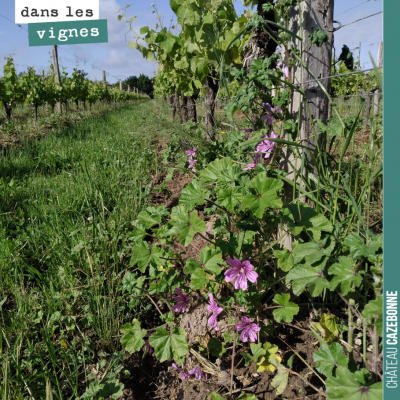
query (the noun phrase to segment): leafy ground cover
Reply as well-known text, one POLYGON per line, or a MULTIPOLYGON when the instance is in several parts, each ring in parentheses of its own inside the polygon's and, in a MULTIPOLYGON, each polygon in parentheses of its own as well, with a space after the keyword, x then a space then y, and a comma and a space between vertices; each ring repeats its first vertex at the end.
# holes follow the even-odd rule
POLYGON ((111 110, 35 142, 29 141, 4 153, 0 162, 1 176, 0 274, 1 278, 1 393, 4 399, 55 398, 187 399, 226 398, 231 390, 234 398, 251 399, 299 398, 313 395, 345 399, 346 393, 336 393, 332 388, 345 385, 361 399, 379 398, 379 383, 369 379, 369 371, 375 371, 378 381, 381 367, 376 359, 381 325, 379 299, 381 256, 381 239, 371 231, 368 245, 355 230, 345 241, 335 237, 344 234, 343 228, 330 222, 328 212, 316 212, 306 204, 283 206, 279 171, 264 163, 245 171, 247 152, 236 149, 254 148, 262 138, 250 141, 247 133, 230 128, 217 135, 217 142, 206 142, 197 124, 177 125, 168 119, 169 109, 160 102, 147 102, 111 110), (282 221, 298 241, 292 252, 281 248, 277 234, 282 221))

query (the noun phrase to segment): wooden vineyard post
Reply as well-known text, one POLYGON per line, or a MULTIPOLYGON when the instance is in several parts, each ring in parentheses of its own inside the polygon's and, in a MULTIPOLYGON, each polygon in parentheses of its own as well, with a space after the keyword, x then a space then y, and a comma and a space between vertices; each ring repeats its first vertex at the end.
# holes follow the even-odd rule
POLYGON ((122 81, 120 78, 119 83, 119 87, 122 92, 122 81))
POLYGON ((102 71, 102 81, 105 86, 106 83, 106 72, 104 71, 102 71))
POLYGON ((127 91, 130 92, 130 85, 128 85, 128 87, 127 91))
MULTIPOLYGON (((60 72, 59 71, 58 56, 57 45, 53 45, 52 48, 53 66, 54 72, 54 76, 55 82, 57 86, 61 86, 60 72)), ((58 102, 57 105, 57 110, 60 114, 62 111, 62 109, 61 102, 58 102)))
POLYGON ((42 70, 42 80, 45 81, 45 72, 46 71, 42 70))
MULTIPOLYGON (((292 101, 289 112, 293 115, 296 126, 300 120, 300 129, 295 139, 285 133, 285 140, 302 140, 301 144, 311 148, 322 151, 325 144, 325 135, 314 136, 314 128, 318 132, 316 121, 320 120, 325 124, 328 117, 329 103, 328 98, 314 78, 307 70, 311 71, 317 79, 331 76, 333 22, 334 0, 304 0, 289 10, 289 29, 298 36, 303 38, 302 42, 292 37, 285 52, 286 59, 291 56, 289 48, 300 49, 305 49, 301 58, 307 69, 302 66, 297 62, 290 72, 289 77, 293 83, 307 82, 300 85, 305 93, 305 98, 297 92, 293 92, 292 101), (316 27, 328 34, 328 42, 319 47, 310 44, 309 36, 316 27)), ((297 149, 297 158, 292 149, 284 149, 280 169, 288 172, 287 178, 293 180, 299 185, 303 182, 295 173, 293 166, 299 172, 302 160, 302 151, 297 149)), ((293 191, 293 186, 285 183, 284 203, 288 204, 298 197, 299 193, 293 191)), ((283 246, 292 249, 292 238, 289 234, 282 239, 283 246)), ((328 93, 330 92, 330 78, 319 81, 328 93)), ((307 150, 304 155, 307 162, 312 163, 312 160, 307 150)), ((304 170, 305 174, 313 172, 304 170)), ((284 232, 279 232, 281 238, 284 232)))
MULTIPOLYGON (((377 66, 379 69, 383 68, 383 42, 379 42, 378 45, 377 62, 377 66)), ((375 94, 374 97, 374 114, 375 116, 378 115, 379 109, 379 104, 380 96, 379 94, 375 94)), ((379 87, 376 91, 379 93, 379 87)))

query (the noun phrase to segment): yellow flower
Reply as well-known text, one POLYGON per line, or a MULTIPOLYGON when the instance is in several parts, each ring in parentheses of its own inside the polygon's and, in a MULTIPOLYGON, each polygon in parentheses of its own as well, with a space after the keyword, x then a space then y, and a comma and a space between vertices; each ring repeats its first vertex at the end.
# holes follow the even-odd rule
POLYGON ((162 267, 161 264, 158 268, 159 271, 164 271, 163 265, 162 267))
POLYGON ((225 134, 226 132, 225 131, 221 131, 221 134, 225 134))

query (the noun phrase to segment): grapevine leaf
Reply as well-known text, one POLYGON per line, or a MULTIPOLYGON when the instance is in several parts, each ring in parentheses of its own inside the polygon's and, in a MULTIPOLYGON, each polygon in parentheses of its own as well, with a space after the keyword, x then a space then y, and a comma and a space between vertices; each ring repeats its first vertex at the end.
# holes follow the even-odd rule
POLYGON ((224 346, 219 340, 218 338, 211 338, 208 343, 207 346, 210 353, 212 355, 216 357, 222 357, 225 352, 226 352, 226 348, 224 346))
POLYGON ((363 311, 363 316, 370 319, 374 318, 374 324, 377 328, 378 334, 380 336, 382 336, 383 332, 383 296, 378 296, 375 300, 371 300, 371 301, 367 303, 363 311))
POLYGON ((204 289, 205 285, 209 282, 205 275, 205 271, 201 268, 197 268, 192 274, 191 277, 190 285, 191 289, 195 290, 199 290, 204 289))
POLYGON ((372 379, 367 385, 360 383, 357 379, 357 375, 352 373, 346 368, 339 366, 336 371, 336 376, 329 376, 326 382, 326 391, 330 400, 382 400, 383 391, 382 382, 374 383, 372 379))
POLYGON ((250 194, 245 196, 243 200, 243 209, 250 208, 256 217, 261 219, 267 207, 274 208, 282 208, 282 200, 278 197, 277 192, 283 185, 282 181, 272 178, 267 178, 266 172, 262 172, 255 177, 251 181, 251 187, 256 190, 256 194, 250 194))
POLYGON ((240 188, 236 187, 230 187, 226 189, 221 189, 218 193, 217 203, 222 207, 224 207, 228 210, 233 212, 236 205, 241 204, 243 197, 242 193, 240 192, 240 188))
POLYGON ((294 258, 291 252, 287 249, 282 249, 284 250, 275 250, 274 252, 274 256, 277 257, 278 261, 278 266, 283 270, 281 271, 287 272, 294 267, 294 258))
POLYGON ((193 240, 194 236, 197 232, 201 233, 206 230, 206 225, 204 221, 198 218, 197 211, 195 210, 190 213, 190 217, 185 206, 177 206, 172 210, 171 217, 171 222, 173 226, 169 231, 164 234, 166 236, 176 235, 178 239, 183 246, 188 246, 193 240))
POLYGON ((101 397, 109 399, 117 399, 123 395, 124 384, 123 384, 117 379, 111 379, 106 381, 105 382, 104 386, 98 393, 101 397))
POLYGON ((209 192, 202 189, 200 184, 197 180, 193 180, 189 185, 186 185, 182 192, 179 200, 179 204, 182 205, 187 206, 188 209, 192 209, 198 205, 202 205, 205 203, 205 199, 209 197, 209 192))
POLYGON ((238 166, 234 165, 230 158, 224 158, 222 159, 218 159, 210 163, 205 169, 201 171, 201 183, 219 183, 223 184, 230 183, 234 182, 242 172, 238 166))
POLYGON ((316 240, 320 239, 322 231, 327 232, 332 232, 333 227, 329 220, 323 215, 317 212, 306 204, 301 202, 298 203, 286 205, 283 211, 284 216, 283 220, 287 223, 287 227, 293 235, 297 236, 303 231, 307 232, 316 240))
POLYGON ((322 30, 317 27, 314 27, 313 31, 309 34, 309 39, 312 44, 316 44, 320 48, 323 44, 324 43, 329 41, 329 38, 327 34, 322 30))
POLYGON ((330 290, 334 290, 339 284, 342 295, 346 296, 350 291, 354 291, 354 288, 351 287, 353 283, 355 288, 361 285, 362 279, 361 274, 355 272, 353 264, 353 259, 342 256, 343 257, 339 257, 339 263, 336 263, 331 266, 328 271, 329 275, 335 275, 330 284, 330 290))
POLYGON ((127 351, 131 354, 135 352, 140 350, 143 346, 145 342, 143 339, 147 332, 145 329, 141 329, 140 322, 136 320, 133 320, 133 323, 127 323, 122 326, 120 330, 123 335, 121 339, 121 343, 123 347, 127 351))
POLYGON ((154 334, 149 337, 149 343, 154 349, 155 354, 158 360, 161 362, 172 358, 178 363, 182 362, 182 358, 189 352, 189 349, 185 337, 185 331, 182 327, 172 329, 169 333, 165 327, 159 327, 154 334))
POLYGON ((292 283, 292 290, 295 295, 299 295, 305 290, 306 286, 308 286, 311 296, 315 297, 321 294, 324 288, 329 287, 329 282, 325 278, 320 266, 314 267, 307 265, 299 265, 289 271, 288 275, 286 277, 286 283, 292 283))
POLYGON ((273 312, 274 317, 277 322, 283 321, 288 323, 292 322, 293 318, 299 311, 299 306, 294 303, 289 301, 290 299, 290 294, 282 294, 284 295, 277 294, 274 298, 274 302, 279 305, 281 305, 284 307, 275 309, 273 312))
POLYGON ((321 373, 327 376, 332 376, 333 368, 339 366, 347 368, 349 360, 347 356, 343 352, 343 347, 339 343, 335 342, 329 345, 325 341, 321 341, 320 344, 321 348, 315 351, 313 355, 314 362, 316 363, 316 369, 321 373))
POLYGON ((207 246, 200 251, 199 256, 201 262, 204 266, 205 270, 213 274, 218 275, 221 273, 221 267, 218 265, 223 263, 221 250, 213 249, 213 248, 209 246, 207 246))

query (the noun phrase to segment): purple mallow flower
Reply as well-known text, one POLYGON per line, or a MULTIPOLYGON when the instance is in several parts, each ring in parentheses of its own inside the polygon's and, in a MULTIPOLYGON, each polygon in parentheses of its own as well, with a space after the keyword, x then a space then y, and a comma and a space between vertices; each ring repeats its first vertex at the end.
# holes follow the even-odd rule
POLYGON ((207 378, 199 366, 195 366, 192 370, 190 370, 188 374, 189 376, 194 375, 196 379, 201 380, 199 379, 205 378, 203 379, 207 380, 207 378))
POLYGON ((192 155, 189 159, 189 167, 187 168, 192 169, 193 172, 197 172, 196 171, 194 168, 194 164, 198 161, 195 159, 193 159, 192 155))
MULTIPOLYGON (((275 144, 276 143, 268 140, 262 140, 258 145, 255 151, 256 155, 256 157, 260 157, 260 153, 266 153, 264 158, 269 158, 274 149, 275 144)), ((275 139, 279 137, 273 133, 275 132, 271 131, 271 134, 269 138, 267 135, 263 135, 263 139, 275 139)))
POLYGON ((185 295, 181 290, 180 288, 176 287, 175 290, 177 296, 172 298, 178 303, 172 307, 175 312, 179 312, 181 309, 183 314, 184 313, 186 308, 186 303, 188 302, 189 298, 189 296, 185 295))
POLYGON ((281 108, 277 107, 278 106, 273 107, 268 103, 263 103, 264 107, 265 105, 266 111, 267 113, 261 119, 262 121, 267 120, 267 124, 270 126, 271 125, 274 118, 274 117, 273 113, 277 114, 281 112, 282 111, 281 108))
POLYGON ((241 318, 242 322, 242 323, 237 325, 237 332, 242 331, 241 335, 240 336, 240 340, 243 342, 247 342, 249 338, 251 342, 255 342, 257 340, 257 336, 256 332, 258 332, 262 329, 259 326, 254 323, 253 323, 246 317, 241 318))
POLYGON ((187 373, 179 368, 179 366, 178 368, 174 362, 172 365, 172 366, 179 374, 182 380, 184 380, 188 378, 188 373, 187 373))
POLYGON ((215 302, 212 294, 209 294, 209 304, 207 307, 208 311, 213 313, 212 314, 208 320, 208 324, 212 326, 213 326, 214 330, 218 332, 219 329, 217 325, 217 318, 219 314, 223 311, 223 308, 219 307, 217 303, 215 302))
POLYGON ((236 279, 235 284, 235 289, 247 290, 247 280, 253 283, 255 283, 257 279, 258 275, 253 269, 253 265, 247 260, 241 262, 237 259, 228 258, 227 263, 233 268, 226 271, 225 274, 225 281, 230 282, 236 279))
POLYGON ((243 171, 250 170, 254 168, 255 168, 256 164, 253 162, 249 164, 248 163, 246 168, 242 168, 243 171))
POLYGON ((196 151, 197 151, 196 147, 193 147, 193 150, 185 150, 185 153, 189 156, 195 156, 196 151))

